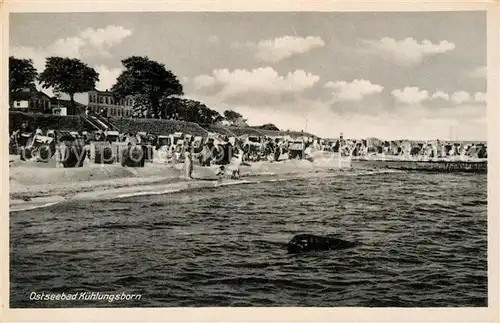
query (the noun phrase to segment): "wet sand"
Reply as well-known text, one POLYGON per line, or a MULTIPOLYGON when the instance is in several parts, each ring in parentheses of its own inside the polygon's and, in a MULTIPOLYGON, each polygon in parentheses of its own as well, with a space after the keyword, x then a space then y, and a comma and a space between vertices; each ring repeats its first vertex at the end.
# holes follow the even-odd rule
POLYGON ((171 165, 158 163, 146 163, 145 168, 135 168, 123 167, 118 164, 104 165, 88 163, 80 168, 64 168, 56 167, 55 163, 20 162, 16 160, 11 162, 10 173, 10 211, 16 211, 42 207, 73 199, 96 199, 117 198, 130 195, 145 194, 162 194, 177 190, 193 189, 207 187, 214 187, 241 182, 254 176, 261 176, 295 174, 313 172, 318 169, 330 169, 350 167, 350 160, 336 161, 329 159, 318 159, 313 162, 305 160, 289 160, 277 162, 256 162, 240 167, 241 180, 232 180, 226 177, 222 178, 216 175, 219 166, 205 167, 195 165, 193 170, 192 179, 186 178, 183 170, 184 164, 171 165))

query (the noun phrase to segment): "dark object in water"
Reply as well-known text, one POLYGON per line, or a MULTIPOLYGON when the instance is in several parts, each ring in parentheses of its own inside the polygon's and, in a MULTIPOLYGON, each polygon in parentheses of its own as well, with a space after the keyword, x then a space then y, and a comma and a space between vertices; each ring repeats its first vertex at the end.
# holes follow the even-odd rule
POLYGON ((311 251, 332 250, 352 248, 352 247, 356 246, 356 243, 335 238, 327 236, 320 236, 309 234, 298 234, 300 235, 295 235, 287 245, 288 253, 299 253, 311 251))

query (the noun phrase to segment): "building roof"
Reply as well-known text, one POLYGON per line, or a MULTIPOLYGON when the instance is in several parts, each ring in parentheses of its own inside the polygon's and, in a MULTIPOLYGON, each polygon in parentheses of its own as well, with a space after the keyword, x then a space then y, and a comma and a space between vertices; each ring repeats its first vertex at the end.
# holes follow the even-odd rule
POLYGON ((116 94, 115 92, 108 90, 102 91, 95 89, 94 90, 87 92, 90 94, 106 95, 111 96, 115 96, 116 94))
POLYGON ((94 89, 93 91, 89 91, 89 93, 105 94, 106 95, 114 95, 114 92, 108 90, 104 91, 102 91, 94 89))
POLYGON ((12 93, 12 99, 16 101, 23 101, 28 100, 34 97, 45 98, 50 100, 51 99, 48 95, 41 91, 19 91, 21 92, 16 92, 12 93))
POLYGON ((86 93, 91 94, 102 95, 116 98, 127 99, 134 99, 134 95, 132 94, 126 95, 124 96, 118 95, 118 93, 112 91, 106 90, 107 91, 102 91, 94 89, 95 90, 89 91, 86 93))
MULTIPOLYGON (((70 100, 59 99, 55 98, 51 98, 51 103, 56 105, 59 104, 63 106, 68 106, 72 103, 71 102, 70 100)), ((79 107, 85 107, 86 105, 80 103, 75 101, 75 105, 79 107)))

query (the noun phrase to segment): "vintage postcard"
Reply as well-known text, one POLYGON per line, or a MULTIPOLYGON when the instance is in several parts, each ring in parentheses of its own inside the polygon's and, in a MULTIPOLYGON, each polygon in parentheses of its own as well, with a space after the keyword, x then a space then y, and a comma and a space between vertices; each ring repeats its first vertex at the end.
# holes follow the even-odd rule
POLYGON ((194 2, 6 2, 2 10, 2 190, 2 322, 118 321, 242 321, 374 321, 498 321, 498 141, 499 6, 497 2, 418 3, 376 2, 194 2))

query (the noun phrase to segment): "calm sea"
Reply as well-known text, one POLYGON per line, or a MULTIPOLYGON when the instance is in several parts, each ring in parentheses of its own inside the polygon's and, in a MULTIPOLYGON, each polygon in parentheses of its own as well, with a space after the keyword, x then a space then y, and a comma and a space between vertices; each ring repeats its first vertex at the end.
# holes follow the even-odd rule
POLYGON ((107 201, 75 201, 29 211, 10 213, 10 307, 167 307, 190 306, 327 306, 400 307, 487 306, 487 198, 486 175, 448 174, 430 174, 409 172, 363 173, 355 170, 341 173, 327 172, 295 178, 254 177, 252 183, 186 191, 163 195, 139 196, 107 201), (300 255, 288 255, 283 247, 296 233, 335 234, 340 238, 361 242, 357 248, 339 251, 317 252, 300 255), (30 293, 75 293, 83 291, 115 294, 122 293, 142 294, 139 301, 30 301, 30 293))

